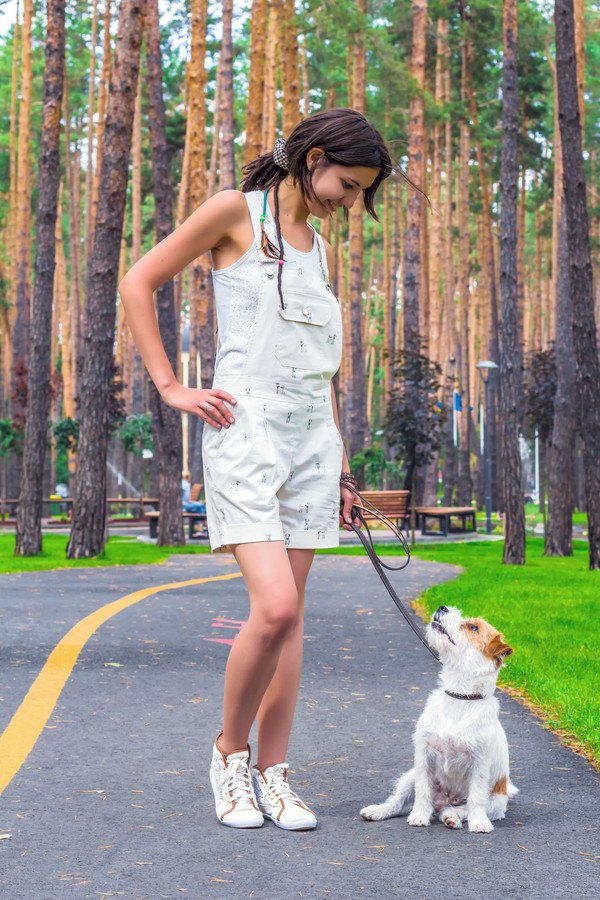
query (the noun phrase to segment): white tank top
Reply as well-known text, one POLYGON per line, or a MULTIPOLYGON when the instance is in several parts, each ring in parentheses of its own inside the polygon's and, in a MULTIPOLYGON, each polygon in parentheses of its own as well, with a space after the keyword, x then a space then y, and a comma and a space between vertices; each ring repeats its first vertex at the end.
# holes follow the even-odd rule
MULTIPOLYGON (((253 339, 258 309, 260 276, 256 238, 250 248, 236 261, 223 269, 212 269, 215 305, 217 318, 219 343, 215 361, 215 374, 226 375, 237 375, 242 373, 247 354, 253 339)), ((300 251, 293 247, 282 237, 286 261, 303 269, 307 274, 311 273, 322 279, 317 243, 317 238, 315 233, 311 250, 307 252, 300 251)), ((263 210, 264 191, 258 190, 245 193, 251 218, 257 222, 263 210)), ((267 203, 264 226, 268 236, 274 245, 278 246, 274 219, 267 203)))

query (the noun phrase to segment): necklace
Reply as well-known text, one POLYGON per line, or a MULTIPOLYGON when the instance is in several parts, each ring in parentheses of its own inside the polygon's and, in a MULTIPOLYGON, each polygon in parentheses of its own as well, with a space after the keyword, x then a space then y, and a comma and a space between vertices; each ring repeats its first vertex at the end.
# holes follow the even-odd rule
MULTIPOLYGON (((323 263, 322 254, 318 232, 316 230, 311 224, 307 222, 308 227, 312 229, 315 234, 315 240, 317 247, 319 259, 319 263, 324 283, 327 290, 331 292, 331 287, 323 263)), ((268 189, 264 191, 263 202, 263 210, 260 217, 261 227, 264 227, 264 222, 266 217, 268 189)), ((280 258, 279 263, 283 264, 285 260, 280 258)))

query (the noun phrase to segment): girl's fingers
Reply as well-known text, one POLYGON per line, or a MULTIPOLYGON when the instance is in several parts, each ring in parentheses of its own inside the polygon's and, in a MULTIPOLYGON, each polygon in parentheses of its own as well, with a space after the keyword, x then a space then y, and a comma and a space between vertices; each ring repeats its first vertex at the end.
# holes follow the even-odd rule
POLYGON ((230 425, 234 423, 235 418, 230 410, 224 401, 226 400, 234 405, 237 401, 229 392, 219 389, 211 390, 210 395, 207 399, 208 403, 212 404, 212 409, 211 413, 219 424, 224 425, 230 425))
POLYGON ((223 426, 228 427, 235 422, 235 418, 222 400, 215 401, 218 399, 211 396, 198 402, 198 407, 200 410, 199 416, 204 419, 207 423, 219 428, 223 426))
POLYGON ((237 402, 235 398, 228 392, 224 390, 220 389, 210 389, 212 395, 220 398, 226 400, 235 405, 237 402))

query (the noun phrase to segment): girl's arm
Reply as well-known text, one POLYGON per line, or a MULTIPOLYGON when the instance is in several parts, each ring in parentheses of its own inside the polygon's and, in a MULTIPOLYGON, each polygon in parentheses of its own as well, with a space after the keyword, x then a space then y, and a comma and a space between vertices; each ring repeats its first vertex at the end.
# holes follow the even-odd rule
POLYGON ((175 230, 152 248, 131 267, 119 284, 118 289, 132 337, 151 377, 163 399, 167 404, 196 415, 213 424, 225 424, 233 419, 223 400, 235 401, 231 394, 222 390, 211 391, 212 401, 207 395, 209 391, 184 387, 178 383, 165 351, 159 331, 153 296, 154 292, 198 257, 216 247, 228 234, 229 230, 246 212, 246 202, 241 192, 227 189, 215 195, 203 203, 175 230), (206 409, 199 406, 200 401, 206 406, 208 401, 213 407, 209 416, 206 409))

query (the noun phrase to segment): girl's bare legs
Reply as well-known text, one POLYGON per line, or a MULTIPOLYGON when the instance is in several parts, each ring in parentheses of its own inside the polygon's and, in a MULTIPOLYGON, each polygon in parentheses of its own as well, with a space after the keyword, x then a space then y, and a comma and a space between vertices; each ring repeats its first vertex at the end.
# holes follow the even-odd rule
MULTIPOLYGON (((301 662, 301 639, 298 624, 302 614, 304 585, 310 566, 306 560, 303 567, 295 558, 294 566, 282 541, 232 544, 232 551, 243 575, 250 599, 250 614, 236 638, 229 654, 225 675, 223 715, 223 733, 219 741, 220 749, 225 753, 245 747, 252 724, 268 687, 275 674, 284 644, 294 660, 290 667, 286 659, 283 663, 287 676, 279 677, 268 704, 275 712, 266 714, 265 722, 269 733, 281 734, 287 744, 299 678, 298 656, 301 662), (291 712, 284 702, 286 711, 280 732, 272 722, 281 707, 279 696, 283 691, 283 679, 291 674, 294 680, 292 686, 293 700, 291 712), (295 573, 299 574, 301 585, 297 586, 295 573)), ((302 551, 305 559, 314 555, 314 551, 302 551)))
POLYGON ((258 754, 256 763, 263 771, 271 765, 285 761, 287 756, 289 738, 292 727, 302 668, 304 625, 304 594, 307 577, 314 558, 315 549, 300 549, 292 548, 287 550, 299 598, 297 623, 286 637, 283 644, 275 672, 264 695, 258 711, 258 754))

